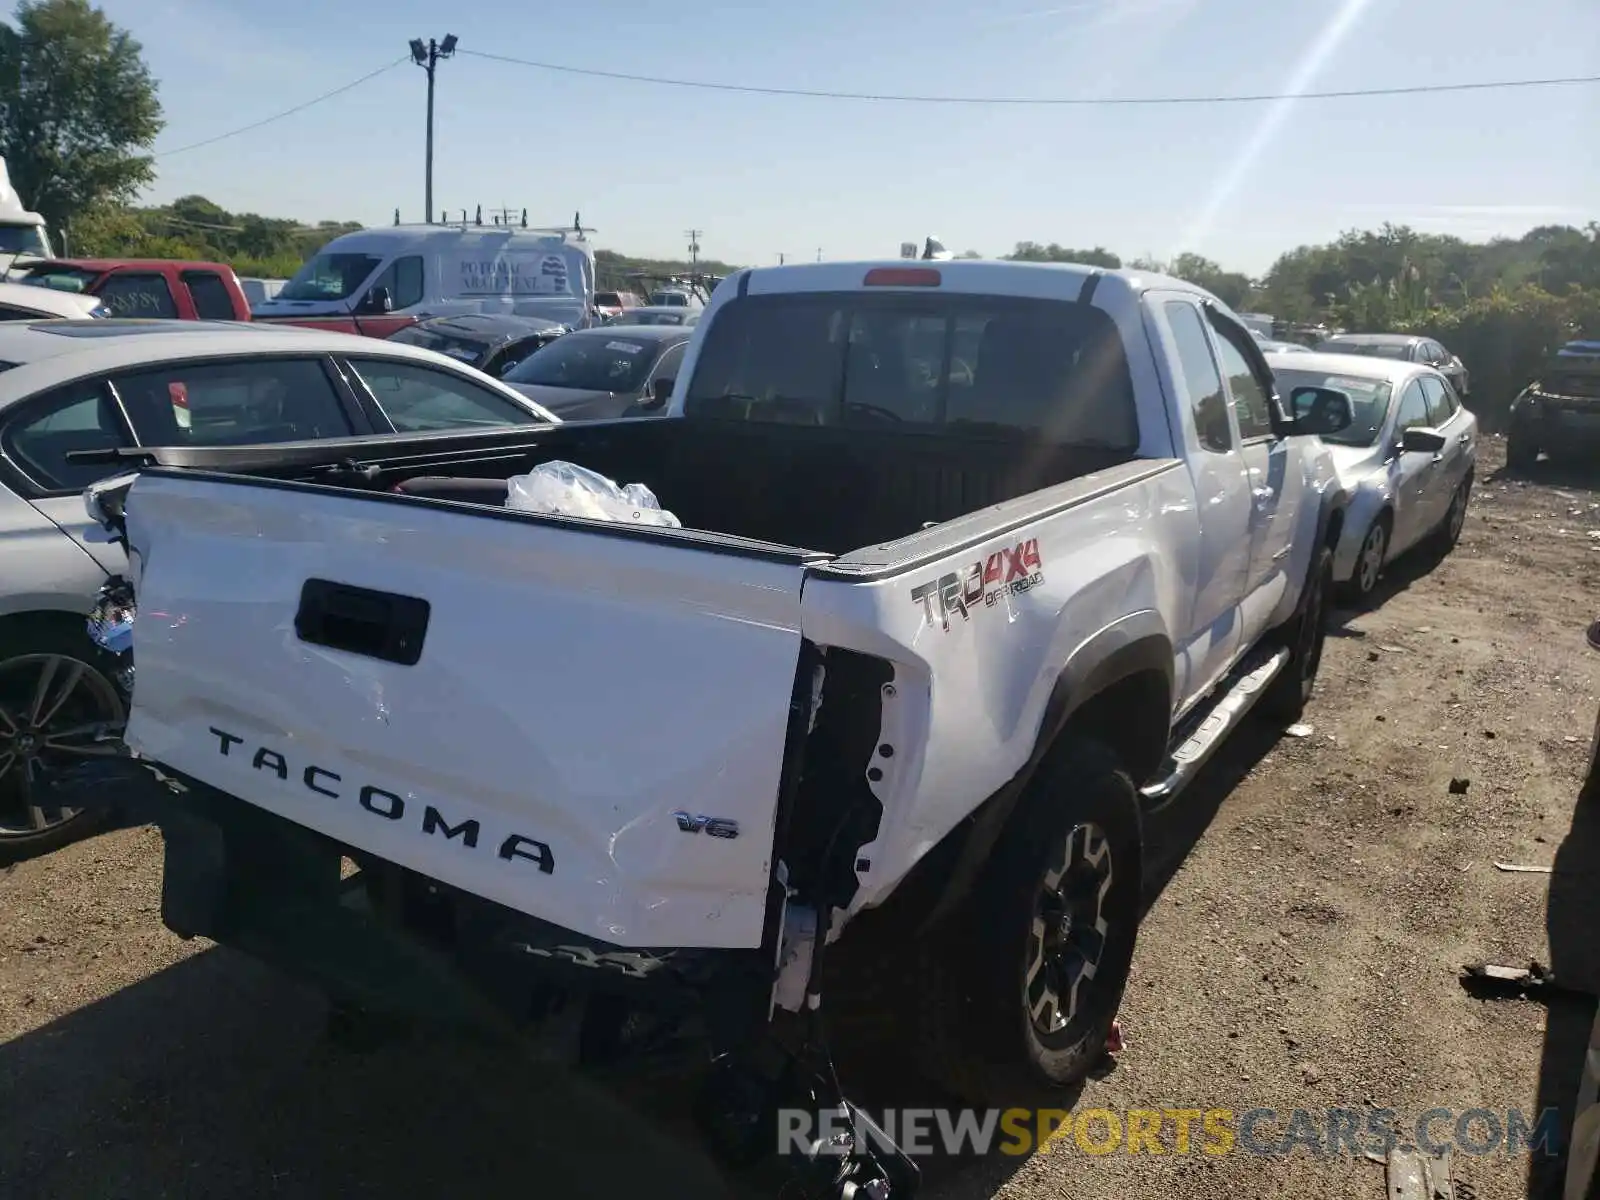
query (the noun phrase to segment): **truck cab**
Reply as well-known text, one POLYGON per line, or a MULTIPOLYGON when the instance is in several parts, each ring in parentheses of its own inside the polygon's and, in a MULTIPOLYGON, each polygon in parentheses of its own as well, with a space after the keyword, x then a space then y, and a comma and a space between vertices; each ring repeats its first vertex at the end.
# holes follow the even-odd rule
POLYGON ((152 259, 58 259, 32 261, 15 280, 24 284, 98 297, 111 316, 125 318, 240 321, 250 320, 250 310, 234 270, 225 263, 152 259))

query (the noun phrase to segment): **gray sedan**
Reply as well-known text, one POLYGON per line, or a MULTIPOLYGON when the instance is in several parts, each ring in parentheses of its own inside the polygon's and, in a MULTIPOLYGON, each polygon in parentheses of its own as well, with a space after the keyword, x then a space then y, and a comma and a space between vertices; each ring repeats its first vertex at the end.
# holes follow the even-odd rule
POLYGON ((90 759, 115 753, 125 711, 107 662, 88 637, 84 620, 107 577, 127 569, 123 554, 88 521, 81 492, 118 467, 80 455, 140 446, 247 444, 554 421, 552 414, 497 381, 434 352, 375 339, 265 324, 103 320, 0 323, 0 863, 53 847, 74 837, 84 820, 65 799, 74 769, 90 759))
POLYGON ((1444 550, 1452 549, 1462 528, 1475 471, 1477 423, 1443 375, 1429 367, 1395 360, 1323 353, 1267 355, 1281 395, 1289 398, 1298 388, 1322 388, 1342 393, 1350 400, 1353 421, 1342 433, 1325 437, 1340 483, 1352 496, 1335 550, 1334 575, 1348 602, 1363 603, 1370 597, 1386 564, 1428 539, 1444 550))
POLYGON ((1324 340, 1317 345, 1316 350, 1323 353, 1350 354, 1390 359, 1433 367, 1449 380, 1459 396, 1464 397, 1469 393, 1469 378, 1467 370, 1461 360, 1435 340, 1423 336, 1399 334, 1363 333, 1359 334, 1341 334, 1324 340))
POLYGON ((504 375, 504 381, 565 421, 651 415, 662 412, 693 332, 686 325, 618 325, 570 333, 530 355, 504 375))

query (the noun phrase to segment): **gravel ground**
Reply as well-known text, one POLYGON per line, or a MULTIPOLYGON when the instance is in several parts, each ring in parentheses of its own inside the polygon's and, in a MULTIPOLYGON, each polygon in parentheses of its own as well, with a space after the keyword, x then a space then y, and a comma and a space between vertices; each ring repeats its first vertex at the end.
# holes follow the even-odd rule
MULTIPOLYGON (((1559 977, 1600 991, 1592 927, 1599 832, 1573 826, 1574 800, 1600 695, 1600 658, 1583 650, 1582 630, 1600 608, 1600 498, 1595 479, 1504 477, 1497 440, 1485 439, 1479 484, 1460 546, 1446 561, 1393 568, 1375 609, 1340 616, 1302 739, 1242 735, 1151 833, 1158 864, 1122 1022, 1128 1044, 1113 1070, 1085 1086, 1076 1108, 1394 1108, 1403 1127, 1431 1107, 1529 1110, 1569 1100, 1574 1063, 1593 1004, 1472 999, 1456 980, 1465 962, 1554 962, 1559 977), (1555 876, 1499 872, 1495 861, 1558 866, 1555 876)), ((160 836, 137 828, 104 835, 0 874, 0 1195, 72 1198, 519 1195, 727 1194, 712 1166, 599 1088, 486 1047, 432 1037, 357 1056, 325 1042, 318 1000, 232 953, 175 938, 159 924, 160 836)), ((1384 1196, 1383 1167, 1362 1157, 1084 1153, 1069 1143, 1046 1156, 930 1166, 928 1194, 953 1200, 994 1196, 1155 1197, 1384 1196)), ((1529 1194, 1527 1157, 1456 1156, 1459 1200, 1509 1200, 1529 1194)), ((902 1096, 905 1081, 867 1081, 867 1090, 902 1096)))

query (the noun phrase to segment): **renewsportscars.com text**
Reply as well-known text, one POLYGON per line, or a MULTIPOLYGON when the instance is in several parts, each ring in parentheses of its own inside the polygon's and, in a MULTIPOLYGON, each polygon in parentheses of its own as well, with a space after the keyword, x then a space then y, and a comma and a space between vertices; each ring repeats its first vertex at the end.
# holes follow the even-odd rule
MULTIPOLYGON (((1362 1107, 1283 1110, 1260 1108, 1239 1111, 1225 1108, 1087 1109, 1076 1112, 1053 1109, 902 1109, 866 1114, 893 1143, 912 1156, 940 1153, 953 1156, 1074 1152, 1092 1155, 1126 1154, 1284 1157, 1295 1153, 1321 1157, 1384 1155, 1395 1149, 1440 1154, 1447 1148, 1471 1156, 1532 1154, 1554 1158, 1560 1151, 1558 1114, 1552 1107, 1531 1116, 1518 1110, 1432 1108, 1407 1121, 1391 1109, 1362 1107)), ((873 1149, 874 1134, 865 1128, 855 1130, 841 1112, 785 1109, 778 1112, 779 1153, 792 1153, 822 1141, 825 1149, 840 1153, 873 1149)))

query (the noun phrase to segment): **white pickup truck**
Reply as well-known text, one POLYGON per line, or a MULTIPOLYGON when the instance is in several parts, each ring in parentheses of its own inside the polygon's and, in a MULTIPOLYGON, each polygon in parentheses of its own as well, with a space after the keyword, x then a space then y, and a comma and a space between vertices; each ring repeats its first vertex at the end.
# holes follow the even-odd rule
POLYGON ((306 973, 361 1003, 447 1003, 422 957, 525 1017, 552 987, 636 996, 593 1007, 600 1026, 636 1002, 698 1007, 726 1064, 798 1024, 815 1050, 821 962, 830 943, 865 910, 900 906, 925 947, 904 1016, 933 1073, 978 1102, 1080 1079, 1102 1056, 1135 948, 1145 815, 1171 801, 1251 708, 1293 722, 1313 687, 1343 499, 1318 436, 1349 424, 1346 398, 1322 392, 1286 408, 1252 336, 1217 300, 1163 276, 1052 265, 963 262, 812 265, 742 271, 717 287, 659 417, 512 430, 254 448, 141 451, 142 468, 91 490, 86 503, 129 547, 130 579, 107 595, 101 630, 134 598, 129 747, 168 784, 150 810, 168 833, 164 920, 306 973), (507 478, 554 459, 650 485, 684 528, 587 521, 506 509, 507 478))

